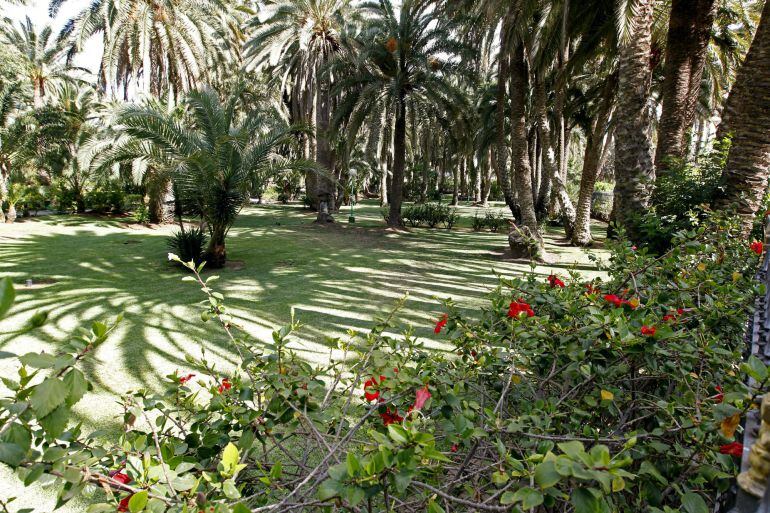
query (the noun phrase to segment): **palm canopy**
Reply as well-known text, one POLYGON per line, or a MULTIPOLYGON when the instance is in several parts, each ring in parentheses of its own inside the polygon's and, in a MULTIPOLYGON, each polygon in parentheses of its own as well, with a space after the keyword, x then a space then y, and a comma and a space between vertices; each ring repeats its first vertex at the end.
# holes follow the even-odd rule
POLYGON ((28 16, 16 26, 6 19, 4 23, 0 25, 0 41, 16 49, 21 58, 21 62, 30 85, 32 89, 36 108, 41 107, 51 85, 60 85, 64 83, 77 81, 71 72, 78 70, 85 72, 85 70, 68 66, 63 59, 66 52, 66 46, 52 37, 52 28, 47 25, 38 30, 28 16))
POLYGON ((103 165, 140 159, 149 165, 168 169, 172 174, 176 193, 185 210, 196 212, 206 224, 210 237, 207 259, 215 266, 221 266, 225 260, 225 237, 242 207, 248 199, 249 187, 255 175, 263 174, 266 169, 275 170, 292 166, 278 152, 281 146, 290 142, 297 128, 289 126, 256 110, 242 117, 239 113, 240 94, 234 94, 223 103, 213 89, 205 87, 188 94, 184 101, 185 112, 181 117, 153 106, 128 106, 119 114, 119 122, 129 137, 115 145, 102 159, 103 165))
POLYGON ((405 138, 407 110, 411 118, 454 120, 466 104, 466 97, 453 79, 460 75, 470 80, 470 68, 464 66, 458 56, 467 54, 469 49, 454 38, 451 26, 438 20, 431 3, 417 0, 405 0, 397 11, 390 0, 383 0, 378 3, 365 3, 360 7, 367 17, 365 26, 358 38, 358 52, 351 60, 332 63, 331 68, 340 78, 333 91, 342 97, 334 114, 333 123, 338 129, 344 126, 347 138, 355 138, 364 122, 368 120, 370 126, 378 126, 383 115, 390 122, 394 119, 394 162, 389 221, 391 225, 399 225, 406 143, 405 138))
MULTIPOLYGON (((120 87, 126 97, 130 87, 140 88, 144 91, 159 95, 162 91, 178 93, 191 89, 202 79, 209 78, 209 69, 218 69, 216 63, 225 60, 229 41, 225 36, 232 31, 227 22, 228 3, 224 0, 203 0, 194 2, 177 0, 94 0, 65 26, 59 38, 69 44, 71 54, 80 51, 87 40, 95 34, 102 34, 104 49, 100 69, 100 78, 104 87, 110 86, 114 95, 120 87)), ((51 0, 50 11, 54 15, 66 0, 51 0)))

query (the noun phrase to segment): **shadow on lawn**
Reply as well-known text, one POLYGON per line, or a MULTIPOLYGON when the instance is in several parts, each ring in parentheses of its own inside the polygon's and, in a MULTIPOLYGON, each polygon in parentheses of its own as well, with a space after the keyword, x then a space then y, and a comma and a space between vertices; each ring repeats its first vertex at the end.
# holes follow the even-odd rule
MULTIPOLYGON (((508 260, 505 234, 419 229, 396 233, 382 229, 378 211, 362 208, 358 225, 313 226, 310 214, 293 207, 263 207, 244 211, 228 239, 228 259, 244 262, 244 268, 206 272, 222 276, 213 286, 224 294, 232 314, 260 344, 270 345, 270 331, 288 322, 292 306, 305 326, 293 346, 310 360, 327 361, 330 351, 327 336, 343 336, 347 329, 368 331, 374 317, 387 313, 398 298, 410 292, 401 320, 416 326, 416 335, 432 338, 432 321, 442 309, 436 298, 451 297, 471 315, 483 304, 483 297, 499 283, 496 273, 507 276, 530 271, 529 263, 508 260)), ((60 217, 20 224, 18 233, 0 243, 0 274, 9 273, 17 284, 19 300, 10 323, 20 324, 37 310, 50 311, 48 326, 23 340, 39 340, 52 349, 75 328, 125 312, 125 322, 85 366, 90 378, 108 392, 119 395, 132 386, 154 386, 164 374, 187 367, 184 354, 200 355, 200 346, 221 365, 233 365, 232 348, 221 330, 212 323, 204 324, 199 318, 203 296, 196 285, 181 281, 184 272, 165 261, 167 229, 125 229, 120 221, 60 217), (23 285, 27 279, 45 279, 57 280, 49 285, 28 289, 23 285), (40 223, 36 230, 25 233, 26 226, 40 223)), ((566 262, 539 267, 536 272, 544 277, 552 272, 565 274, 568 269, 592 270, 584 253, 559 244, 558 235, 548 234, 549 250, 566 262)), ((8 344, 9 337, 0 335, 0 350, 13 354, 40 349, 39 345, 8 344)))

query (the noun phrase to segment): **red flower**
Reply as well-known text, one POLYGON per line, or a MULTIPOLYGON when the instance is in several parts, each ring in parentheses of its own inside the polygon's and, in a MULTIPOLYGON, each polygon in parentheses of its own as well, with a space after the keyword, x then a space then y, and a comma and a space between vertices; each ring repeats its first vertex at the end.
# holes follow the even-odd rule
POLYGON ((763 243, 759 241, 755 241, 750 244, 750 249, 758 255, 761 255, 763 251, 763 243))
POLYGON ((723 402, 724 398, 724 395, 723 390, 721 386, 717 385, 716 387, 715 385, 715 389, 718 393, 714 396, 713 397, 714 402, 718 404, 723 402))
POLYGON ((663 321, 667 322, 676 319, 676 316, 671 314, 668 314, 663 316, 663 321))
POLYGON ((179 382, 180 384, 184 384, 191 380, 191 379, 196 375, 191 373, 186 376, 184 376, 179 378, 179 382))
POLYGON ((111 476, 113 480, 117 481, 123 484, 127 484, 131 482, 131 478, 124 473, 120 472, 119 472, 117 473, 116 473, 111 476))
POLYGON ((439 334, 444 327, 446 326, 448 319, 448 314, 445 313, 436 323, 434 331, 435 334, 439 334))
POLYGON ((677 315, 682 315, 686 312, 685 311, 684 309, 680 307, 681 308, 677 308, 677 315))
POLYGON ((645 336, 654 336, 656 332, 656 328, 653 326, 647 326, 645 325, 641 327, 641 334, 645 336))
POLYGON ((224 378, 218 388, 219 393, 221 394, 225 392, 230 390, 232 386, 228 378, 224 378))
POLYGON ((636 251, 637 250, 637 246, 635 245, 634 244, 631 248, 632 251, 636 251))
POLYGON ((599 288, 594 287, 591 283, 586 283, 585 285, 588 294, 597 294, 601 292, 599 288))
POLYGON ((130 500, 133 495, 133 494, 124 498, 119 502, 117 510, 119 512, 125 512, 129 511, 128 506, 130 500))
POLYGON ((458 446, 457 444, 453 444, 451 447, 450 451, 454 453, 458 451, 458 446))
POLYGON ((525 302, 521 298, 517 301, 512 301, 509 306, 508 317, 513 318, 518 318, 523 313, 525 313, 527 317, 532 317, 535 315, 533 310, 529 304, 525 302))
POLYGON ((548 276, 547 280, 550 285, 551 289, 557 287, 561 288, 565 287, 565 283, 556 276, 552 274, 548 276))
POLYGON ((733 442, 722 446, 718 449, 721 454, 726 454, 738 457, 741 457, 743 452, 743 444, 738 442, 733 442))
POLYGON ((385 427, 391 424, 398 423, 402 422, 404 418, 399 415, 397 410, 391 411, 389 406, 384 413, 379 413, 385 427))
POLYGON ((425 403, 431 396, 427 385, 416 391, 416 396, 415 401, 413 405, 409 407, 408 412, 415 410, 419 410, 423 407, 425 403))
POLYGON ((380 375, 379 377, 379 381, 374 377, 371 378, 364 383, 364 396, 367 401, 373 401, 379 398, 380 394, 379 390, 377 388, 380 384, 386 380, 386 376, 380 375))
POLYGON ((631 301, 626 300, 614 294, 603 295, 603 297, 606 301, 613 304, 617 308, 621 307, 624 305, 628 305, 631 309, 635 309, 636 305, 631 301))

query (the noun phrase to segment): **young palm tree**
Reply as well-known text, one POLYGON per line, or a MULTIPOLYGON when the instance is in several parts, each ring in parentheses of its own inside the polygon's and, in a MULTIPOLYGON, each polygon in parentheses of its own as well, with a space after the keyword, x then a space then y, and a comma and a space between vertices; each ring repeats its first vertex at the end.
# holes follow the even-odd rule
MULTIPOLYGON (((258 112, 253 111, 245 117, 238 116, 239 94, 233 94, 223 103, 215 91, 209 88, 189 92, 184 102, 188 114, 182 121, 162 109, 132 106, 124 108, 118 120, 131 139, 118 144, 102 158, 102 165, 140 159, 158 168, 170 170, 174 181, 174 189, 186 211, 196 211, 209 231, 209 243, 206 253, 206 260, 212 267, 221 267, 226 261, 225 239, 240 210, 248 199, 248 190, 253 178, 268 168, 276 170, 274 160, 280 161, 275 153, 279 146, 290 141, 294 134, 293 129, 273 119, 267 119, 258 112)), ((292 164, 283 162, 284 167, 292 164)))
POLYGON ((344 96, 334 115, 337 127, 344 124, 347 138, 355 138, 361 125, 367 118, 373 120, 384 113, 390 114, 393 125, 393 158, 391 186, 389 192, 389 209, 388 224, 394 227, 401 226, 401 206, 403 198, 407 144, 406 140, 408 112, 413 110, 419 119, 429 119, 456 112, 466 104, 466 96, 453 84, 452 77, 468 72, 452 57, 465 53, 467 49, 455 41, 449 27, 437 20, 429 2, 414 0, 404 0, 397 12, 390 0, 383 0, 378 3, 368 3, 360 7, 372 16, 360 36, 361 51, 335 89, 344 96))
MULTIPOLYGON (((126 98, 130 89, 156 95, 169 92, 175 95, 193 88, 201 80, 209 77, 209 69, 216 70, 215 63, 224 59, 223 52, 227 51, 228 33, 227 18, 222 16, 229 9, 226 0, 202 0, 193 2, 173 0, 94 0, 66 25, 59 39, 69 44, 71 54, 80 51, 87 40, 95 34, 102 34, 103 52, 100 70, 100 79, 104 88, 109 87, 114 98, 120 88, 126 98)), ((68 0, 51 0, 50 10, 53 15, 68 0)))
POLYGON ((52 38, 52 30, 50 26, 45 26, 39 32, 28 16, 24 22, 20 21, 17 28, 7 19, 0 26, 0 41, 15 48, 21 57, 25 73, 33 92, 33 99, 35 108, 42 107, 51 86, 67 82, 75 82, 72 72, 76 70, 65 63, 63 58, 66 52, 65 46, 52 38))
POLYGON ((318 211, 318 222, 332 221, 331 213, 334 209, 334 184, 329 175, 333 169, 335 157, 330 140, 330 120, 332 105, 330 90, 333 86, 334 78, 327 70, 327 64, 343 50, 346 27, 356 20, 358 11, 352 7, 350 0, 269 0, 264 3, 264 9, 259 18, 255 17, 250 24, 256 31, 246 45, 247 57, 254 65, 277 70, 274 82, 289 81, 290 110, 294 121, 305 123, 315 118, 316 161, 321 170, 309 173, 307 182, 308 194, 318 211))

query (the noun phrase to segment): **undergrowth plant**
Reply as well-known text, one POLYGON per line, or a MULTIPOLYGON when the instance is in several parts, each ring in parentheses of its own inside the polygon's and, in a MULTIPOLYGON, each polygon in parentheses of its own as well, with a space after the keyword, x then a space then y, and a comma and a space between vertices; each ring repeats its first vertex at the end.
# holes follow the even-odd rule
MULTIPOLYGON (((585 281, 577 272, 545 279, 535 274, 502 281, 484 309, 469 319, 449 300, 444 301, 432 331, 446 350, 428 349, 410 326, 398 331, 401 302, 375 320, 372 330, 330 339, 329 364, 313 366, 292 351, 289 344, 301 324, 296 320, 273 332, 272 347, 253 343, 231 317, 223 295, 213 289, 216 276, 201 277, 202 265, 185 264, 206 300, 200 319, 221 326, 240 365, 227 371, 214 367, 204 352, 187 356, 188 366, 141 390, 126 391, 120 436, 84 432, 72 409, 94 386, 81 367, 97 347, 106 342, 115 325, 97 322, 72 336, 54 352, 21 355, 17 379, 3 378, 7 393, 0 403, 0 459, 27 484, 43 480, 58 487, 58 506, 85 494, 93 502, 88 511, 247 513, 301 511, 408 512, 476 511, 706 513, 737 471, 741 419, 767 387, 768 369, 757 359, 742 360, 744 324, 754 295, 761 288, 752 278, 762 249, 741 239, 734 224, 715 218, 706 225, 677 234, 668 252, 655 256, 624 242, 613 243, 606 281, 585 281)), ((8 279, 0 282, 0 318, 8 312, 15 295, 8 279)), ((45 321, 41 315, 28 329, 45 321)))

